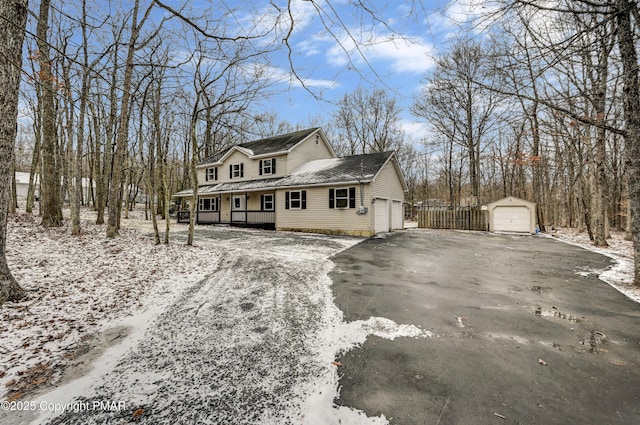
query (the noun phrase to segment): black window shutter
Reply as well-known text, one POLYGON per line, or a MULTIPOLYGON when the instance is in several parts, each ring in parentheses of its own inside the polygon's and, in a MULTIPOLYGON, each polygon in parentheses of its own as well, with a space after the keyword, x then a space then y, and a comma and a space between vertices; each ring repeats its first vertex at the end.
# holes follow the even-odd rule
POLYGON ((301 191, 301 207, 302 209, 306 209, 306 191, 302 190, 304 191, 301 191))
POLYGON ((356 206, 356 188, 354 187, 350 187, 349 190, 349 208, 355 208, 356 206))
POLYGON ((285 209, 289 209, 290 197, 290 192, 288 191, 286 192, 285 193, 285 209))
POLYGON ((231 163, 229 166, 229 174, 230 178, 233 178, 233 166, 231 163))
POLYGON ((274 174, 276 173, 276 158, 274 158, 271 160, 271 164, 272 170, 271 168, 271 173, 274 174))
POLYGON ((263 160, 260 160, 259 163, 259 175, 262 175, 263 173, 263 160))
POLYGON ((261 210, 264 210, 264 194, 261 195, 261 200, 260 202, 261 206, 261 210))
POLYGON ((335 208, 335 189, 329 189, 329 208, 331 209, 335 208))
POLYGON ((241 163, 240 166, 240 177, 244 177, 243 169, 243 165, 245 164, 241 163))
POLYGON ((218 178, 218 167, 215 167, 215 173, 214 171, 215 176, 214 180, 216 180, 217 182, 218 178))

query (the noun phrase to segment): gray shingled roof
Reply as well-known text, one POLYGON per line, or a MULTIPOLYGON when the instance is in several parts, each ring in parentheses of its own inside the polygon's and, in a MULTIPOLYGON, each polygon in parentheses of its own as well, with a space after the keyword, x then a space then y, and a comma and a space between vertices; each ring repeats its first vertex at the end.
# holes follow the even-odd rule
POLYGON ((299 167, 290 174, 277 182, 277 186, 295 186, 362 181, 371 181, 393 154, 393 152, 382 152, 376 153, 357 155, 338 158, 316 160, 308 162, 299 167))
MULTIPOLYGON (((281 187, 294 187, 327 184, 352 183, 357 181, 370 182, 376 175, 393 154, 393 152, 382 152, 336 158, 315 160, 306 163, 294 170, 290 175, 278 178, 272 178, 214 184, 200 187, 198 191, 200 195, 206 194, 248 191, 265 190, 281 187)), ((177 193, 173 196, 190 196, 192 192, 190 188, 177 193)))
MULTIPOLYGON (((317 130, 319 129, 316 127, 276 136, 239 144, 237 146, 250 151, 254 155, 260 155, 279 152, 286 151, 293 147, 317 130)), ((200 162, 202 164, 214 163, 218 161, 233 147, 230 147, 220 151, 200 162)))

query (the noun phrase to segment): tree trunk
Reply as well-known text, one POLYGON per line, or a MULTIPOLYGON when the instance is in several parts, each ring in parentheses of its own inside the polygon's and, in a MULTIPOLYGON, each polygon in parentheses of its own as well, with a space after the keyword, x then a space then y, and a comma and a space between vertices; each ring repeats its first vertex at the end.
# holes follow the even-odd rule
MULTIPOLYGON (((151 207, 152 213, 151 215, 154 232, 154 236, 155 244, 158 245, 161 243, 160 239, 156 214, 153 213, 153 206, 155 202, 156 190, 155 184, 156 178, 156 173, 155 166, 156 162, 155 153, 156 136, 155 131, 157 131, 154 125, 153 133, 149 136, 148 157, 149 169, 147 175, 147 200, 151 207)), ((141 135, 144 124, 143 113, 149 88, 144 93, 140 114, 140 120, 139 125, 140 133, 141 135)), ((145 212, 148 210, 145 202, 145 212)), ((141 136, 140 143, 144 143, 141 136)), ((158 111, 154 111, 155 114, 158 111)))
POLYGON ((632 9, 636 7, 635 1, 623 0, 616 0, 617 9, 618 37, 618 44, 623 67, 623 95, 624 115, 626 126, 625 140, 627 149, 627 159, 631 218, 631 229, 635 261, 634 266, 634 284, 640 287, 640 91, 638 77, 638 60, 631 20, 632 9))
POLYGON ((42 150, 43 168, 42 172, 40 197, 42 205, 42 224, 46 227, 60 227, 63 223, 60 187, 60 173, 58 167, 58 142, 56 124, 54 76, 52 74, 52 64, 49 53, 49 45, 47 41, 49 25, 48 26, 50 0, 41 0, 37 28, 37 43, 39 51, 39 83, 42 88, 41 100, 42 104, 42 150))
POLYGON ((120 204, 122 201, 122 196, 121 189, 123 177, 123 169, 128 147, 128 133, 131 95, 130 90, 132 83, 134 64, 135 43, 139 29, 137 24, 137 20, 139 1, 135 1, 132 17, 131 33, 128 45, 127 58, 125 64, 124 80, 122 87, 122 98, 120 112, 120 117, 116 139, 116 146, 113 161, 113 167, 111 181, 108 193, 108 216, 106 237, 113 238, 118 235, 119 227, 120 204))
POLYGON ((188 232, 187 245, 192 246, 194 238, 195 226, 197 210, 198 196, 198 178, 197 173, 198 151, 197 137, 196 130, 198 114, 199 94, 197 94, 192 114, 190 128, 191 152, 190 170, 191 180, 191 187, 194 188, 189 207, 190 215, 190 219, 188 232))
MULTIPOLYGON (((33 208, 36 188, 40 183, 39 178, 36 182, 36 176, 38 172, 41 156, 41 134, 39 130, 41 123, 41 115, 38 107, 34 108, 35 113, 34 126, 34 145, 30 170, 28 189, 27 193, 26 210, 27 213, 33 213, 33 208)), ((35 89, 39 98, 41 89, 37 86, 35 89)))
POLYGON ((83 43, 83 66, 81 87, 80 100, 80 108, 78 121, 77 144, 76 148, 75 165, 73 172, 74 176, 74 182, 73 193, 71 198, 72 206, 71 222, 73 235, 79 235, 81 231, 80 211, 81 207, 83 193, 82 188, 82 168, 85 124, 85 120, 87 105, 87 99, 89 94, 88 83, 89 74, 88 63, 88 43, 86 17, 86 0, 82 1, 82 20, 81 24, 83 43))
POLYGON ((16 301, 25 297, 25 293, 10 272, 6 258, 6 240, 11 164, 17 131, 18 100, 22 59, 22 50, 27 14, 27 0, 5 0, 0 3, 0 60, 0 306, 6 301, 16 301))

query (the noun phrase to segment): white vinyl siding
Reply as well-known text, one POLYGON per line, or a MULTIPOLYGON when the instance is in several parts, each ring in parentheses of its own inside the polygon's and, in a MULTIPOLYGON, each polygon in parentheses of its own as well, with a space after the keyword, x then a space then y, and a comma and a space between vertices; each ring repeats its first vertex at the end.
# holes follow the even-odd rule
POLYGON ((404 190, 400 179, 392 162, 390 160, 382 169, 375 178, 374 182, 372 184, 372 196, 374 197, 379 196, 388 199, 392 199, 399 200, 404 202, 404 190))
MULTIPOLYGON (((356 214, 358 208, 336 209, 330 209, 328 199, 329 187, 310 187, 306 189, 307 197, 306 210, 293 210, 285 208, 285 190, 279 190, 276 195, 276 220, 277 228, 288 229, 333 232, 349 232, 362 235, 372 234, 374 228, 370 227, 369 218, 371 211, 367 214, 356 214)), ((365 207, 369 207, 368 199, 370 195, 369 184, 364 184, 365 192, 363 197, 365 201, 365 207)), ((356 186, 356 199, 360 199, 360 186, 356 186)), ((347 188, 350 186, 343 186, 335 188, 347 188)))
MULTIPOLYGON (((315 132, 297 145, 292 151, 285 155, 252 159, 246 153, 236 150, 227 157, 222 164, 215 165, 223 171, 218 171, 216 183, 223 183, 231 181, 238 181, 285 176, 301 165, 311 160, 333 158, 334 156, 329 149, 320 132, 315 132), (242 173, 243 177, 230 178, 229 167, 232 164, 239 164, 240 162, 244 164, 242 173), (262 166, 266 165, 263 161, 272 160, 271 169, 271 174, 260 172, 262 166), (316 144, 316 134, 319 138, 316 144)), ((207 179, 206 170, 212 166, 199 166, 197 170, 199 185, 211 184, 207 179)))
MULTIPOLYGON (((402 205, 404 201, 404 192, 400 177, 392 161, 389 161, 376 176, 372 186, 372 198, 379 197, 387 200, 386 205, 387 216, 384 223, 377 223, 376 216, 383 213, 380 211, 383 207, 374 204, 375 209, 379 212, 370 215, 371 222, 372 227, 381 228, 384 226, 393 227, 393 212, 392 214, 393 201, 398 202, 402 205)), ((400 219, 396 219, 396 226, 397 224, 400 219)), ((402 222, 404 225, 403 217, 402 222)))
POLYGON ((333 158, 334 157, 323 140, 321 135, 318 132, 311 135, 301 143, 297 145, 295 149, 290 152, 287 157, 287 163, 285 164, 278 163, 278 171, 280 174, 284 170, 285 174, 289 174, 295 169, 303 164, 312 160, 333 158), (316 145, 316 134, 318 135, 319 139, 316 145), (282 167, 286 165, 286 170, 282 167))

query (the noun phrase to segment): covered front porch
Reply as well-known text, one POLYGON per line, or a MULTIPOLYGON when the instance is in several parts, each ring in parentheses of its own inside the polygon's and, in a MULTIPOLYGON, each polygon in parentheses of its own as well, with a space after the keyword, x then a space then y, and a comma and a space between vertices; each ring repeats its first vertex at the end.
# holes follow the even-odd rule
MULTIPOLYGON (((196 214, 196 224, 221 224, 250 227, 257 227, 271 229, 275 229, 276 218, 275 211, 275 191, 245 191, 241 192, 217 193, 213 194, 207 192, 198 195, 198 202, 196 214)), ((190 219, 189 209, 177 212, 177 223, 188 223, 190 219)))

